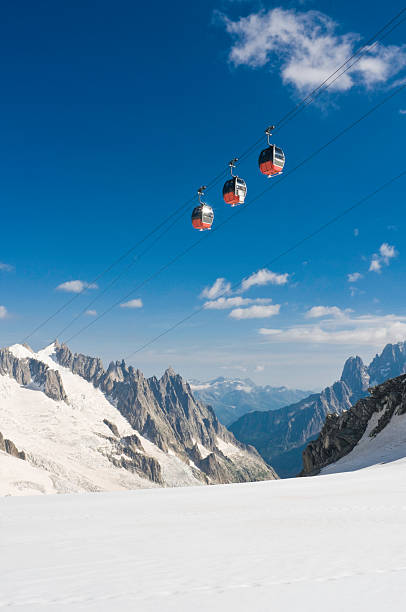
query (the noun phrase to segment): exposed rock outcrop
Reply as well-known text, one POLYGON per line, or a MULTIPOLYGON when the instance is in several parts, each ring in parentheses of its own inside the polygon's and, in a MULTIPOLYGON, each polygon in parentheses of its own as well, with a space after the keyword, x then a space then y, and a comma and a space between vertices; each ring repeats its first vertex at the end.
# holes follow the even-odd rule
POLYGON ((2 433, 0 431, 0 451, 3 451, 17 458, 24 460, 26 459, 26 455, 24 451, 18 451, 17 447, 16 446, 12 441, 8 439, 3 437, 2 433))
POLYGON ((370 397, 361 399, 350 409, 340 415, 332 414, 328 415, 318 438, 308 444, 303 453, 303 467, 302 476, 318 474, 322 468, 337 461, 352 451, 361 439, 365 432, 373 414, 378 412, 379 418, 376 425, 369 434, 373 438, 387 426, 394 414, 400 415, 406 413, 406 374, 393 379, 389 380, 376 387, 369 389, 370 397))
POLYGON ((322 428, 327 414, 331 412, 341 412, 352 405, 352 392, 344 381, 338 381, 334 385, 295 404, 275 411, 250 413, 242 417, 229 427, 238 439, 255 447, 268 464, 273 465, 280 476, 285 477, 296 475, 302 469, 302 450, 309 440, 315 438, 322 428))
POLYGON ((25 358, 21 359, 16 357, 7 349, 0 349, 0 374, 6 374, 14 379, 20 384, 26 386, 32 382, 40 387, 47 396, 56 401, 68 401, 59 372, 51 369, 44 363, 33 358, 25 358))
POLYGON ((360 399, 367 396, 369 386, 376 385, 406 372, 406 342, 401 342, 393 345, 388 343, 380 355, 376 355, 369 366, 365 365, 360 357, 350 357, 345 363, 340 381, 325 389, 319 394, 315 394, 296 403, 276 411, 262 412, 255 412, 245 415, 231 425, 230 429, 238 439, 257 448, 263 458, 275 468, 281 477, 295 476, 303 469, 302 452, 309 442, 316 437, 321 430, 327 416, 331 414, 340 414, 360 399))
MULTIPOLYGON (((136 430, 166 453, 174 453, 188 465, 193 455, 197 475, 205 482, 205 473, 212 482, 231 482, 245 480, 259 480, 277 478, 276 474, 262 459, 255 449, 251 448, 240 442, 219 422, 212 409, 201 404, 194 398, 189 385, 169 367, 160 379, 153 377, 146 379, 140 371, 122 361, 111 362, 106 371, 99 359, 79 354, 73 354, 67 346, 56 344, 55 357, 58 363, 84 378, 102 391, 136 430), (218 439, 233 446, 237 452, 231 459, 223 454, 218 447, 218 439), (214 453, 213 458, 208 460, 196 456, 195 448, 197 443, 203 446, 208 454, 214 453)), ((151 467, 151 476, 156 479, 160 476, 151 467)), ((140 460, 136 451, 136 459, 132 457, 135 462, 140 460)))

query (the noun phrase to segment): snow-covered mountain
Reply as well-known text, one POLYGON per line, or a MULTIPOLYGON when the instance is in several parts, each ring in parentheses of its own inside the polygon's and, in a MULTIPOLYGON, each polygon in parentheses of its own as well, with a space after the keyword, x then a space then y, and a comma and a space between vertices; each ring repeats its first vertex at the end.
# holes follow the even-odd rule
POLYGON ((167 370, 161 379, 144 377, 141 372, 120 362, 111 363, 106 371, 99 359, 71 353, 68 347, 55 343, 36 353, 21 344, 0 350, 0 494, 58 493, 211 484, 276 478, 274 471, 265 464, 256 451, 235 440, 234 436, 219 423, 213 412, 195 400, 188 385, 172 370, 167 370))
POLYGON ((243 379, 219 377, 205 382, 194 380, 188 381, 195 396, 202 402, 212 407, 220 421, 227 426, 248 412, 274 410, 286 405, 296 402, 309 395, 310 391, 306 391, 284 387, 260 386, 248 378, 243 379))
POLYGON ((356 470, 375 465, 406 458, 406 374, 371 388, 369 397, 359 400, 354 406, 340 415, 332 413, 328 416, 319 436, 316 440, 309 443, 303 454, 304 467, 302 475, 313 475, 321 472, 325 474, 356 470))
POLYGON ((381 354, 377 355, 367 367, 360 357, 351 357, 345 362, 340 380, 325 389, 320 393, 313 394, 298 402, 275 411, 248 413, 230 425, 230 429, 238 439, 257 448, 263 458, 274 466, 280 477, 289 477, 297 475, 302 469, 302 452, 310 441, 316 438, 323 427, 327 414, 339 414, 348 409, 361 398, 368 396, 368 387, 381 383, 392 377, 400 375, 406 371, 406 342, 386 345, 381 354))

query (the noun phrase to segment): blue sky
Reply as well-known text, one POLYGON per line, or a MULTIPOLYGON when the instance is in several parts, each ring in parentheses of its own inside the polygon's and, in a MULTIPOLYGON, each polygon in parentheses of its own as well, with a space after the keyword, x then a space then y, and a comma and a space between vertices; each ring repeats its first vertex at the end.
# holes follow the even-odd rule
MULTIPOLYGON (((0 322, 2 345, 18 342, 74 294, 79 298, 29 339, 34 349, 48 342, 129 263, 127 259, 96 282, 97 287, 86 287, 106 267, 226 167, 227 161, 247 148, 361 44, 402 8, 401 2, 392 2, 388 9, 362 2, 213 2, 195 3, 71 2, 67 4, 44 1, 40 3, 18 2, 4 7, 0 36, 2 96, 0 164, 2 211, 0 322)), ((300 238, 404 169, 406 98, 402 92, 305 166, 281 182, 152 281, 124 301, 122 296, 202 236, 190 226, 190 207, 156 244, 61 337, 68 338, 115 302, 135 301, 127 307, 119 306, 71 341, 72 349, 102 356, 105 361, 125 356, 206 302, 212 302, 198 315, 133 358, 131 362, 147 374, 160 373, 169 364, 186 376, 203 379, 220 375, 246 375, 261 383, 318 388, 335 380, 346 357, 354 353, 368 359, 387 342, 406 339, 404 264, 406 255, 404 178, 334 225, 264 271, 265 264, 300 238), (215 304, 221 287, 226 301, 215 304), (227 282, 238 289, 227 293, 227 282)), ((286 172, 379 101, 406 77, 405 22, 318 100, 273 136, 286 153, 286 172)), ((248 184, 248 202, 269 185, 257 170, 257 150, 237 168, 248 184)), ((214 226, 235 213, 222 202, 221 185, 206 194, 215 211, 214 226)))

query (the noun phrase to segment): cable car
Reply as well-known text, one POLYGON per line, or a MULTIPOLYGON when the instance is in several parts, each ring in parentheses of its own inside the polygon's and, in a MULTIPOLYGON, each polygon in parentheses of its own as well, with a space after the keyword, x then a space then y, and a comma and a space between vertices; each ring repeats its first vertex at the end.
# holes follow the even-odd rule
POLYGON ((285 156, 282 149, 270 143, 270 137, 275 126, 269 126, 265 132, 267 136, 268 147, 261 152, 258 161, 260 171, 269 178, 282 172, 285 162, 285 156))
POLYGON ((223 198, 226 203, 232 206, 236 206, 244 203, 247 192, 247 189, 245 181, 239 177, 233 174, 233 170, 239 158, 235 158, 229 162, 230 169, 232 178, 226 181, 223 188, 223 198))
POLYGON ((200 199, 203 194, 207 186, 203 186, 198 189, 199 205, 194 208, 192 214, 192 224, 195 229, 202 231, 211 229, 212 224, 214 219, 214 213, 212 207, 207 204, 200 199))

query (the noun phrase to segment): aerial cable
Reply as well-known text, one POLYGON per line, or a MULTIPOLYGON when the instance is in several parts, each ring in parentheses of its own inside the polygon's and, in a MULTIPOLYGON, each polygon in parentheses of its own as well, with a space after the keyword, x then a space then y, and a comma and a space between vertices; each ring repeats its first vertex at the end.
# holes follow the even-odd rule
MULTIPOLYGON (((399 174, 392 178, 369 194, 334 217, 320 226, 316 229, 267 262, 262 267, 267 268, 305 243, 341 219, 398 180, 406 175, 406 169, 399 174)), ((156 336, 128 355, 124 358, 127 360, 143 350, 158 340, 195 316, 205 309, 204 304, 156 336)), ((225 296, 230 291, 235 291, 240 285, 240 281, 221 294, 217 299, 225 296)))
MULTIPOLYGON (((320 95, 330 87, 359 61, 365 53, 370 52, 373 47, 381 40, 391 33, 393 30, 406 20, 405 17, 393 25, 391 29, 381 36, 381 38, 370 45, 371 42, 406 11, 405 7, 383 27, 377 32, 364 44, 360 47, 338 68, 289 112, 279 120, 277 126, 271 126, 275 129, 283 127, 309 105, 320 95), (359 56, 355 61, 348 65, 351 60, 357 56, 359 56), (341 73, 340 70, 345 66, 347 66, 341 73), (334 76, 334 80, 329 80, 334 76), (316 98, 313 94, 317 93, 316 98)), ((106 289, 92 299, 87 305, 57 336, 63 333, 95 302, 130 269, 135 265, 133 263, 120 274, 108 285, 106 289)), ((262 140, 262 136, 242 154, 241 158, 235 158, 230 162, 231 172, 236 162, 246 158, 262 140)), ((212 188, 225 174, 221 173, 210 183, 208 188, 212 188)), ((178 211, 182 211, 193 200, 189 200, 185 205, 181 207, 178 211)), ((177 221, 179 217, 170 225, 169 230, 177 221)), ((153 241, 153 245, 160 241, 158 240, 153 241)), ((239 200, 244 201, 245 196, 239 200)), ((165 223, 170 217, 163 222, 165 223)), ((146 252, 145 250, 142 255, 146 252)))
POLYGON ((88 311, 90 307, 112 288, 118 281, 121 278, 129 272, 155 245, 178 221, 181 215, 178 215, 168 227, 162 232, 139 254, 118 274, 110 282, 106 287, 84 306, 84 308, 76 315, 57 333, 55 337, 59 338, 83 315, 88 311))
MULTIPOLYGON (((125 259, 136 249, 148 240, 152 236, 163 227, 174 217, 172 216, 180 213, 194 201, 192 197, 180 206, 135 244, 110 264, 89 282, 90 285, 94 284, 117 265, 125 259)), ((25 337, 22 341, 22 344, 26 342, 38 331, 76 300, 80 296, 84 293, 83 291, 74 295, 63 304, 52 314, 43 321, 27 335, 25 337)), ((221 180, 227 172, 223 171, 208 183, 207 189, 211 188, 221 180)), ((165 232, 167 234, 167 228, 165 232)))
POLYGON ((225 219, 208 234, 206 234, 186 248, 151 275, 138 284, 128 293, 109 307, 86 325, 80 329, 65 341, 69 342, 85 331, 110 312, 118 305, 130 297, 149 282, 154 279, 187 254, 209 236, 223 227, 237 215, 245 210, 269 191, 288 178, 295 172, 319 154, 362 121, 365 119, 400 92, 406 88, 406 83, 404 83, 385 98, 379 102, 353 122, 344 128, 337 134, 290 170, 284 174, 276 181, 272 183, 258 194, 247 204, 243 207, 237 208, 235 213, 225 219))
MULTIPOLYGON (((406 8, 404 8, 382 28, 377 32, 363 45, 355 52, 317 87, 313 90, 300 102, 296 106, 283 116, 273 128, 277 130, 282 128, 304 110, 316 99, 330 87, 359 61, 368 52, 376 45, 406 20, 406 16, 391 27, 392 28, 372 44, 369 44, 402 14, 406 11, 406 8), (353 63, 348 66, 341 72, 339 71, 346 66, 354 57, 358 57, 353 63), (329 80, 334 76, 336 77, 331 81, 329 80)), ((251 153, 262 141, 264 137, 261 137, 245 150, 238 160, 245 160, 251 153)))
MULTIPOLYGON (((392 24, 406 11, 405 7, 401 11, 390 20, 364 44, 357 50, 339 67, 317 87, 311 92, 300 102, 280 119, 276 126, 277 130, 283 127, 306 107, 314 101, 313 95, 319 91, 318 95, 323 92, 329 87, 348 70, 353 66, 355 62, 348 67, 321 91, 320 91, 323 86, 356 56, 360 54, 362 50, 368 51, 373 47, 368 47, 372 41, 392 24)), ((94 284, 99 280, 113 268, 126 258, 136 249, 144 243, 171 220, 173 216, 183 211, 194 201, 192 197, 180 206, 141 239, 116 259, 92 279, 89 284, 94 284)), ((54 313, 49 316, 30 332, 21 342, 26 342, 38 331, 81 296, 85 292, 80 292, 71 297, 57 309, 54 313)), ((262 140, 262 136, 247 149, 239 158, 240 161, 246 158, 262 140)), ((226 171, 223 171, 208 183, 207 190, 211 189, 226 175, 226 171)), ((380 39, 381 40, 396 28, 406 19, 406 17, 393 25, 391 29, 383 35, 380 39)), ((132 263, 123 273, 118 275, 108 286, 109 288, 127 271, 132 267, 132 263)), ((93 304, 105 291, 91 300, 93 304)), ((89 305, 82 311, 84 312, 88 309, 89 305)), ((379 41, 375 41, 374 46, 379 41)), ((159 241, 154 241, 154 244, 159 241)))

